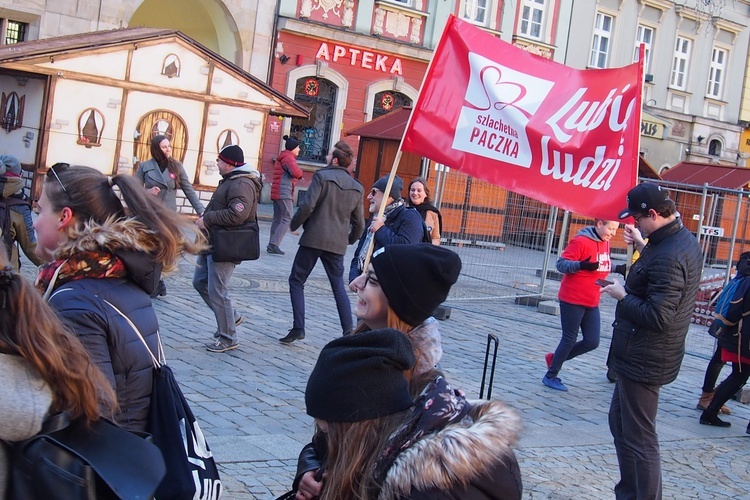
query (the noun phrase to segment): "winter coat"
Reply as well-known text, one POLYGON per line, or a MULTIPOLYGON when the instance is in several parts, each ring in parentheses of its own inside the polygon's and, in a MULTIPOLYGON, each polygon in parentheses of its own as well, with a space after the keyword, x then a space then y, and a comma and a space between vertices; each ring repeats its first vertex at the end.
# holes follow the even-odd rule
POLYGON ((437 321, 434 317, 430 317, 406 334, 415 348, 419 349, 421 355, 417 361, 415 368, 415 373, 425 373, 437 367, 442 357, 443 353, 441 345, 441 338, 437 321))
MULTIPOLYGON (((718 341, 721 347, 734 354, 739 354, 742 358, 750 359, 750 318, 750 278, 750 262, 741 259, 738 263, 738 272, 734 280, 743 277, 746 279, 738 285, 725 316, 726 320, 731 324, 736 326, 721 328, 718 341)), ((742 363, 744 366, 745 362, 743 359, 742 363)))
POLYGON ((228 174, 224 175, 212 197, 203 215, 203 220, 209 235, 209 242, 211 242, 211 233, 213 229, 220 227, 235 227, 257 219, 257 208, 262 186, 259 173, 247 166, 235 167, 228 174))
MULTIPOLYGON (((51 388, 46 384, 37 370, 25 359, 19 356, 4 354, 0 354, 0 404, 0 441, 14 442, 31 438, 39 432, 53 400, 53 394, 51 388)), ((0 443, 0 498, 4 498, 8 480, 9 465, 5 447, 0 443)))
POLYGON ((510 408, 498 401, 472 401, 469 415, 460 421, 449 425, 438 432, 424 436, 400 453, 387 473, 378 500, 424 500, 459 499, 463 500, 518 499, 522 498, 522 483, 520 470, 513 448, 516 444, 520 428, 520 419, 510 408))
POLYGON ((344 255, 348 244, 354 243, 364 231, 363 204, 363 189, 360 183, 351 177, 348 171, 344 168, 329 164, 314 174, 309 188, 300 202, 290 224, 290 229, 294 231, 301 226, 305 228, 298 245, 330 252, 337 255, 344 255))
POLYGON ((99 368, 116 391, 119 408, 113 419, 127 430, 146 431, 152 388, 153 363, 149 354, 136 332, 105 300, 114 305, 134 323, 154 354, 158 351, 158 321, 149 295, 160 276, 160 268, 143 249, 155 247, 148 239, 158 237, 143 230, 143 226, 131 219, 98 225, 92 223, 78 240, 65 243, 55 253, 56 258, 71 257, 82 251, 100 249, 107 250, 121 258, 125 263, 128 278, 100 278, 88 277, 67 282, 55 288, 49 299, 49 303, 86 348, 92 360, 99 368))
MULTIPOLYGON (((387 216, 383 225, 373 235, 374 242, 373 251, 388 245, 421 243, 425 233, 423 219, 416 209, 403 205, 396 208, 387 216)), ((361 274, 359 267, 359 256, 367 237, 367 230, 361 236, 350 265, 349 283, 361 274)))
MULTIPOLYGON (((165 205, 173 210, 177 211, 176 192, 177 186, 174 178, 171 177, 171 173, 167 170, 163 171, 154 158, 140 163, 136 175, 145 188, 159 187, 160 190, 157 196, 165 205)), ((190 180, 189 180, 182 164, 174 160, 178 164, 180 188, 183 192, 193 208, 199 215, 203 213, 205 208, 195 191, 190 180)))
POLYGON ((601 293, 599 285, 594 282, 598 279, 604 279, 611 271, 610 248, 609 242, 601 239, 592 225, 580 230, 577 234, 569 243, 557 261, 556 267, 563 275, 558 297, 561 301, 571 304, 592 308, 599 306, 601 293), (580 261, 588 259, 592 262, 598 262, 599 266, 596 271, 581 270, 580 261))
POLYGON ((684 354, 686 336, 691 320, 702 271, 702 252, 695 236, 683 227, 681 219, 677 219, 652 233, 638 260, 633 263, 625 284, 626 296, 617 304, 611 348, 610 368, 617 373, 635 381, 650 385, 662 385, 670 383, 677 377, 684 354))
POLYGON ((297 179, 303 178, 303 173, 297 163, 296 158, 292 152, 288 150, 283 150, 278 156, 274 163, 271 192, 270 196, 271 200, 292 200, 297 179))

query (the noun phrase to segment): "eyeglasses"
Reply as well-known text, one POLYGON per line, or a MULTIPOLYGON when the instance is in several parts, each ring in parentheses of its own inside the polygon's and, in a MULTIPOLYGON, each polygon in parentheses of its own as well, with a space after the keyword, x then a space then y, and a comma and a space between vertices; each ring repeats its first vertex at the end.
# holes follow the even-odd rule
POLYGON ((641 219, 646 218, 651 218, 650 212, 646 214, 633 214, 632 216, 636 223, 639 223, 641 219))
POLYGON ((379 191, 380 193, 380 191, 374 188, 372 189, 371 190, 370 195, 374 197, 379 191))
POLYGON ((52 173, 54 177, 58 182, 65 193, 69 194, 66 188, 55 170, 55 168, 62 170, 71 166, 67 163, 56 163, 50 167, 47 173, 47 177, 51 179, 50 172, 52 173))

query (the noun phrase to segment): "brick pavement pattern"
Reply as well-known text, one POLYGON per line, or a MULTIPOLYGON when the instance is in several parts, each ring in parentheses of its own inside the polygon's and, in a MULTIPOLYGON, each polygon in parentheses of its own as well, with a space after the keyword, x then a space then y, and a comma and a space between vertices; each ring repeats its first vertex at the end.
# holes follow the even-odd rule
MULTIPOLYGON (((168 295, 155 300, 166 356, 198 419, 220 467, 227 499, 273 499, 290 488, 299 451, 312 435, 313 423, 304 410, 304 388, 320 348, 341 333, 333 299, 322 265, 317 266, 307 283, 307 339, 286 346, 277 340, 287 332, 292 316, 287 281, 299 237, 291 234, 283 242, 284 256, 263 253, 259 260, 238 265, 230 285, 234 304, 247 320, 238 329, 240 349, 221 354, 208 353, 204 347, 215 329, 215 319, 191 286, 192 263, 184 260, 178 273, 167 278, 168 295)), ((478 398, 487 336, 491 332, 501 340, 492 396, 510 403, 520 414, 525 426, 518 453, 524 485, 524 498, 575 499, 613 498, 613 487, 619 476, 614 448, 608 426, 607 415, 613 387, 604 375, 615 302, 605 296, 602 301, 602 342, 599 348, 566 364, 560 375, 571 392, 562 393, 545 388, 540 381, 546 370, 544 354, 554 349, 560 338, 559 317, 539 313, 535 308, 516 305, 511 301, 447 300, 453 309, 450 319, 440 323, 444 352, 442 366, 449 381, 463 388, 469 398, 478 398)), ((661 441, 665 498, 750 498, 750 436, 744 433, 750 414, 748 406, 732 401, 731 429, 700 426, 696 406, 707 360, 687 355, 677 382, 662 388, 657 425, 661 441)), ((270 223, 261 220, 261 234, 268 232, 270 223)), ((546 295, 555 296, 556 290, 546 290, 546 295)))

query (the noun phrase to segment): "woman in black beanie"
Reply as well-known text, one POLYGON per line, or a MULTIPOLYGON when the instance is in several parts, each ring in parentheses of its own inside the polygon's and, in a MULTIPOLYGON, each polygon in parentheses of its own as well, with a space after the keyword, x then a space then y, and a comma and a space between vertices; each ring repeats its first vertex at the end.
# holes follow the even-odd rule
POLYGON ((520 499, 522 491, 520 471, 513 449, 517 441, 520 424, 517 414, 498 401, 467 401, 461 391, 453 389, 438 372, 432 372, 429 382, 413 404, 405 375, 415 360, 409 341, 403 333, 393 329, 382 329, 338 338, 324 347, 308 381, 305 396, 307 411, 322 431, 318 438, 326 442, 325 478, 317 491, 309 492, 300 487, 295 498, 330 500, 397 500, 437 498, 484 499, 520 499))
MULTIPOLYGON (((406 374, 413 399, 421 393, 428 381, 424 378, 436 368, 442 356, 441 340, 437 320, 431 316, 431 312, 446 299, 451 287, 457 280, 461 267, 461 261, 458 255, 447 248, 425 243, 408 245, 393 245, 384 247, 376 251, 366 272, 351 283, 349 287, 357 293, 358 299, 354 313, 360 320, 353 334, 384 328, 393 328, 405 334, 410 340, 416 361, 406 374)), ((320 481, 314 479, 316 471, 320 468, 321 459, 319 455, 322 447, 315 445, 315 437, 312 443, 303 449, 299 458, 297 475, 294 486, 302 489, 309 486, 312 491, 320 487, 320 481)))

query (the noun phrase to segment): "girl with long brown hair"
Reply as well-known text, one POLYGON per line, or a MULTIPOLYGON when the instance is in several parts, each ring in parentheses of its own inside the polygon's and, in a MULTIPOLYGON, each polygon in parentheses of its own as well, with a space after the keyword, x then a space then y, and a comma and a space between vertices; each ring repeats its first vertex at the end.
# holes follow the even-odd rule
POLYGON ((112 305, 136 325, 152 352, 158 352, 158 323, 149 294, 155 289, 162 271, 168 272, 175 269, 182 253, 196 254, 205 248, 205 240, 191 233, 192 223, 146 193, 131 175, 107 176, 89 167, 56 164, 48 170, 38 203, 39 215, 35 222, 38 239, 37 252, 49 262, 41 267, 35 285, 84 345, 117 394, 119 409, 114 416, 116 423, 129 430, 145 431, 150 404, 153 368, 150 354, 128 322, 112 305))
MULTIPOLYGON (((46 415, 64 411, 74 419, 95 420, 102 416, 110 418, 116 405, 116 396, 101 372, 91 361, 86 351, 77 338, 65 328, 55 313, 26 279, 16 273, 10 265, 4 248, 0 246, 0 381, 0 441, 18 441, 30 438, 38 432, 46 415)), ((0 444, 0 497, 4 496, 7 467, 4 447, 0 444)))

